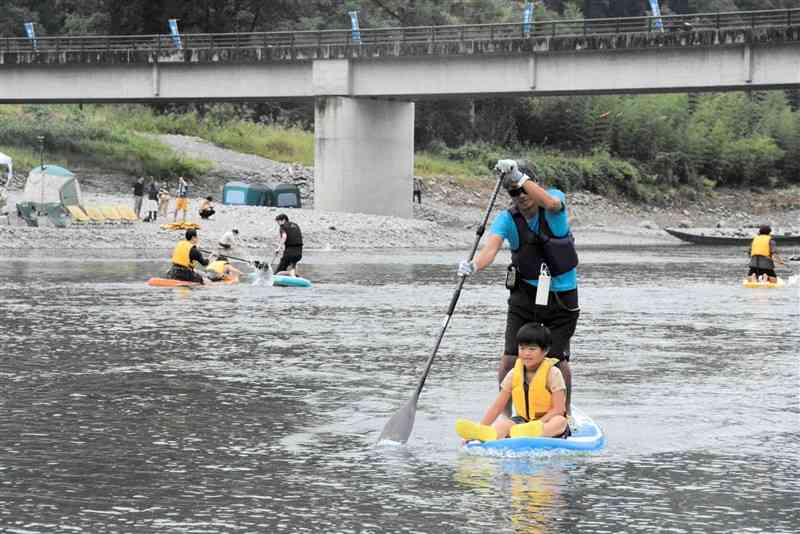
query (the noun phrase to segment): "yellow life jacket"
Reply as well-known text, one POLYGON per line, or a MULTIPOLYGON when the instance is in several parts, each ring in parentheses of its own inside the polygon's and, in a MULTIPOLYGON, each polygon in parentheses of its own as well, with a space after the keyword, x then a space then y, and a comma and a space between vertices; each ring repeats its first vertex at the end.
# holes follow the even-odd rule
POLYGON ((516 414, 524 417, 529 421, 536 419, 548 412, 552 406, 552 396, 547 387, 547 380, 551 367, 559 362, 554 358, 546 358, 541 362, 526 393, 524 386, 525 367, 522 359, 518 357, 513 371, 512 384, 512 399, 516 414))
POLYGON ((751 256, 763 256, 771 258, 770 247, 770 241, 773 237, 770 235, 765 235, 761 234, 754 237, 752 241, 751 250, 751 256))
POLYGON ((221 275, 225 275, 225 266, 227 262, 223 260, 217 260, 210 263, 206 268, 207 271, 212 271, 217 273, 221 275))
POLYGON ((176 246, 172 255, 172 263, 181 266, 192 269, 194 265, 190 258, 190 251, 194 245, 190 241, 182 240, 176 246))

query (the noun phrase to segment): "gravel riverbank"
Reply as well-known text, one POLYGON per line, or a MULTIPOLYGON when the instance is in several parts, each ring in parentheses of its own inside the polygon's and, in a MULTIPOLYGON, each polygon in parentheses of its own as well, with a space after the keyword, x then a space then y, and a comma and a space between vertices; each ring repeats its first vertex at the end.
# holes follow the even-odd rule
MULTIPOLYGON (((384 216, 313 210, 313 169, 273 161, 220 148, 198 138, 167 135, 158 137, 180 153, 212 161, 214 168, 210 174, 194 182, 188 220, 200 224, 201 243, 211 248, 228 229, 238 228, 244 244, 255 253, 268 254, 277 233, 276 214, 284 212, 302 227, 306 249, 311 250, 406 248, 468 249, 474 240, 475 232, 491 195, 491 180, 476 188, 467 188, 450 178, 423 178, 422 205, 415 204, 413 219, 384 216), (200 197, 210 194, 219 200, 223 183, 233 179, 249 182, 289 182, 300 186, 304 209, 286 209, 216 204, 217 212, 210 220, 200 220, 197 214, 200 197)), ((641 205, 584 192, 568 192, 567 196, 573 230, 580 247, 590 246, 675 244, 680 242, 662 231, 662 227, 725 227, 749 229, 764 222, 800 233, 800 187, 769 193, 718 192, 691 203, 661 207, 641 205)), ((17 186, 9 192, 10 225, 0 218, 0 254, 13 255, 15 251, 33 249, 115 249, 158 250, 171 249, 183 232, 161 229, 160 224, 173 221, 174 199, 170 204, 169 218, 153 223, 75 225, 62 229, 46 226, 38 228, 27 227, 13 215, 15 203, 21 199, 21 181, 17 179, 17 186)), ((85 204, 133 204, 132 184, 136 177, 109 177, 101 172, 83 170, 77 173, 83 189, 85 204)), ((507 207, 508 197, 501 192, 495 210, 507 207)))

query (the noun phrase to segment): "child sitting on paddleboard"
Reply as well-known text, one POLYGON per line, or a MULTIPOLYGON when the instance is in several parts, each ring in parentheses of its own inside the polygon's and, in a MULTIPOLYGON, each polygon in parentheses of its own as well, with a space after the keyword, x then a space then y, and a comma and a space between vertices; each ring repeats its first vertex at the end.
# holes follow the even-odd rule
POLYGON ((489 407, 479 423, 463 419, 456 420, 456 431, 465 440, 491 441, 508 437, 546 437, 567 438, 570 432, 566 417, 566 387, 562 373, 555 365, 559 360, 545 357, 551 345, 551 334, 548 328, 538 323, 528 323, 520 328, 516 336, 519 352, 514 368, 507 373, 501 384, 501 391, 489 407), (503 411, 509 400, 513 400, 515 416, 508 418, 503 411))

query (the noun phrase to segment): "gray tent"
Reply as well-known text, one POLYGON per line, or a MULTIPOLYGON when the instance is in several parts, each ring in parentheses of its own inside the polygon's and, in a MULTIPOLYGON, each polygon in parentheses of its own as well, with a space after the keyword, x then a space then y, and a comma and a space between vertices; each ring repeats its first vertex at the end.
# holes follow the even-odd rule
POLYGON ((20 216, 31 226, 38 226, 38 216, 46 216, 55 225, 61 227, 65 226, 67 221, 67 206, 81 205, 81 190, 77 178, 68 170, 56 165, 45 165, 33 168, 28 176, 23 193, 23 201, 17 204, 17 210, 20 216))

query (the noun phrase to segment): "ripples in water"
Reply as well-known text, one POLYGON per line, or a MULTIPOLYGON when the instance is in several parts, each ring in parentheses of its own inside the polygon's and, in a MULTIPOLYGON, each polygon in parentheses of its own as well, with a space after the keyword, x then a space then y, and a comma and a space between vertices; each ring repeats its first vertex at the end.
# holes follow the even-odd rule
POLYGON ((610 440, 600 455, 543 455, 520 458, 485 458, 460 453, 452 425, 456 417, 479 417, 493 396, 505 311, 501 265, 468 281, 420 401, 414 433, 407 447, 387 447, 374 444, 387 418, 409 398, 427 359, 454 287, 453 266, 461 255, 446 253, 313 254, 303 274, 317 283, 312 291, 258 286, 208 290, 152 290, 142 281, 164 269, 162 263, 144 259, 87 261, 15 260, 0 290, 0 342, 4 350, 0 372, 0 530, 11 532, 433 532, 553 532, 673 531, 678 532, 791 532, 800 516, 796 468, 798 456, 798 295, 796 289, 767 293, 738 288, 741 265, 715 250, 678 247, 588 251, 581 256, 582 316, 573 344, 576 403, 601 423, 610 440))

